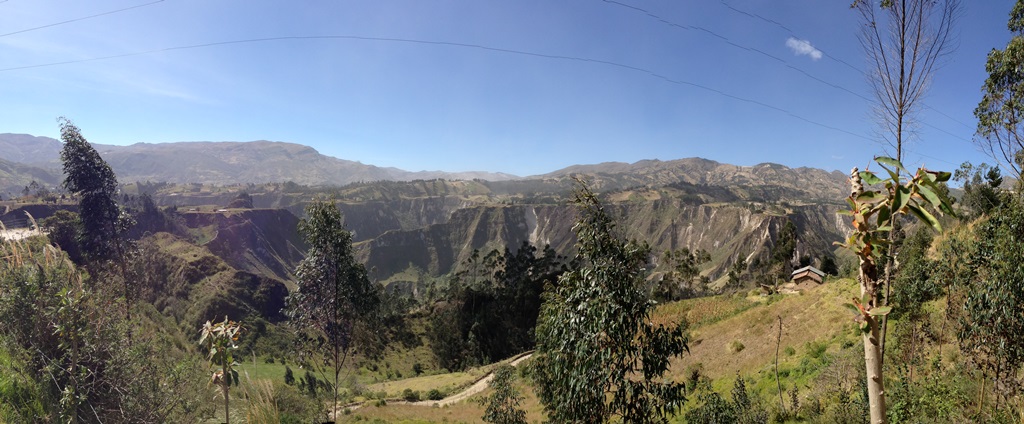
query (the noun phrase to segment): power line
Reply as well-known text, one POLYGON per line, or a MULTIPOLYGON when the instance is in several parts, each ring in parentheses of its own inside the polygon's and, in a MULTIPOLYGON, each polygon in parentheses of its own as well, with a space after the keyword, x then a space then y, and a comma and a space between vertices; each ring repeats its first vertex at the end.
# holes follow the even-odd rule
MULTIPOLYGON (((738 9, 732 6, 724 0, 719 0, 725 7, 737 13, 745 15, 755 19, 761 20, 768 23, 776 26, 787 32, 792 38, 801 38, 790 29, 781 23, 753 12, 749 12, 738 9)), ((924 104, 923 107, 930 109, 943 116, 969 129, 973 129, 973 127, 939 110, 924 104)), ((851 64, 839 58, 829 54, 825 51, 816 47, 825 56, 833 60, 843 64, 860 73, 864 72, 851 64)), ((952 136, 963 139, 954 135, 952 136)))
POLYGON ((939 110, 924 104, 924 107, 933 111, 969 129, 975 129, 975 128, 939 110))
MULTIPOLYGON (((778 27, 787 32, 789 36, 800 39, 800 37, 791 29, 779 22, 756 13, 744 11, 736 8, 724 0, 720 0, 721 4, 730 10, 737 13, 742 14, 755 19, 763 21, 778 27)), ((862 70, 840 58, 829 54, 826 51, 816 47, 816 49, 822 52, 823 56, 827 57, 832 60, 842 64, 860 73, 864 73, 862 70)))
POLYGON ((158 53, 230 45, 295 40, 349 40, 374 41, 444 46, 475 49, 548 59, 582 62, 603 65, 641 73, 676 85, 689 86, 717 94, 724 97, 770 109, 807 123, 867 140, 872 139, 859 134, 806 118, 786 109, 756 100, 739 96, 714 88, 697 83, 675 79, 645 68, 605 60, 573 56, 541 53, 468 43, 399 38, 346 35, 318 35, 316 36, 286 36, 246 39, 216 42, 172 47, 90 58, 4 68, 0 68, 0 72, 48 67, 129 57, 158 53))
MULTIPOLYGON (((0 37, 4 37, 8 36, 42 29, 61 25, 85 20, 108 15, 139 8, 144 7, 163 2, 164 0, 157 0, 152 2, 115 10, 105 12, 97 14, 68 20, 31 28, 21 30, 3 34, 0 34, 0 37)), ((0 0, 0 3, 6 2, 10 0, 0 0)))
POLYGON ((920 122, 924 125, 953 137, 969 143, 973 141, 971 140, 955 134, 923 121, 920 122))
MULTIPOLYGON (((781 63, 786 67, 818 82, 853 95, 863 100, 871 102, 870 98, 840 85, 826 81, 792 65, 783 59, 765 52, 759 49, 741 45, 712 30, 698 26, 678 24, 642 8, 614 0, 602 0, 605 2, 634 10, 645 14, 651 18, 674 27, 687 30, 697 30, 717 38, 729 45, 741 49, 760 54, 781 63)), ((724 0, 719 0, 725 7, 734 12, 769 23, 782 29, 794 38, 799 38, 791 29, 779 22, 755 13, 745 11, 735 8, 724 0)), ((923 106, 934 111, 945 117, 970 129, 970 126, 928 105, 923 106)), ((859 73, 863 72, 845 61, 830 55, 818 48, 824 55, 851 68, 859 73)), ((924 123, 925 125, 958 139, 969 142, 971 141, 930 124, 924 123)))
MULTIPOLYGON (((841 91, 846 92, 865 101, 872 101, 868 97, 840 85, 826 81, 790 64, 786 60, 757 48, 742 45, 733 41, 728 37, 710 29, 701 26, 680 24, 669 20, 640 7, 635 6, 620 2, 616 0, 603 0, 604 2, 631 9, 645 14, 651 18, 673 27, 686 30, 695 30, 716 38, 732 47, 761 55, 778 62, 783 66, 801 74, 820 83, 841 91)), ((727 4, 730 9, 748 16, 756 16, 731 7, 727 4)), ((787 28, 779 23, 765 18, 760 18, 782 27, 787 28)))

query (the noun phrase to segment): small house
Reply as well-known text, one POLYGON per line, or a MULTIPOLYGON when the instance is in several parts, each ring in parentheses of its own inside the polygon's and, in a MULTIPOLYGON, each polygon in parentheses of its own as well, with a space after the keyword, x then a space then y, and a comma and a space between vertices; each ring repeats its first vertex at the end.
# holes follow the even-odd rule
POLYGON ((791 277, 792 282, 799 284, 809 280, 819 284, 823 283, 823 281, 825 274, 824 272, 812 266, 806 266, 792 272, 791 277))

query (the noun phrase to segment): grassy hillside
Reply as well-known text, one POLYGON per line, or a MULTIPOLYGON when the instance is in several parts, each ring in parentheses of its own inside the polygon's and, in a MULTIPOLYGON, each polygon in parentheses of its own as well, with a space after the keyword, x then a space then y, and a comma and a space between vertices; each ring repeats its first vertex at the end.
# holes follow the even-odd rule
MULTIPOLYGON (((816 395, 812 382, 837 359, 857 354, 859 339, 850 313, 840 305, 856 291, 856 283, 848 279, 834 279, 822 285, 803 285, 799 294, 763 296, 739 293, 687 300, 659 305, 651 319, 657 324, 684 319, 691 322, 690 354, 674 361, 670 375, 677 381, 686 381, 695 369, 710 378, 718 391, 727 393, 737 373, 752 379, 751 391, 766 400, 777 399, 777 390, 774 378, 774 364, 778 332, 778 317, 782 317, 782 333, 779 351, 779 372, 784 391, 796 384, 804 397, 816 395)), ((468 401, 442 408, 429 408, 406 405, 392 405, 363 407, 340 419, 340 422, 374 421, 419 423, 436 422, 478 422, 484 407, 475 401, 489 395, 489 390, 475 396, 468 401)), ((407 387, 424 393, 431 389, 449 389, 454 381, 463 381, 482 371, 478 369, 465 373, 441 374, 402 380, 371 386, 397 394, 407 387)), ((543 420, 542 409, 527 380, 520 380, 520 388, 526 396, 524 406, 531 422, 543 420)), ((686 408, 694 407, 692 399, 686 408)))

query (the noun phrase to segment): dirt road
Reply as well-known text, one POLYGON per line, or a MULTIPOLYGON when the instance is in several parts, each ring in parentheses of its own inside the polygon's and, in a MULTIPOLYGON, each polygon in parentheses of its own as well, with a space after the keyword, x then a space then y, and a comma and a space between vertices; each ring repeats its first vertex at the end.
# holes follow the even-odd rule
MULTIPOLYGON (((435 404, 442 406, 450 405, 464 400, 485 390, 493 379, 495 373, 491 372, 469 387, 461 392, 455 394, 438 401, 429 401, 410 402, 411 405, 426 406, 432 406, 435 404)), ((533 356, 529 353, 513 360, 510 364, 514 367, 533 356)))
POLYGON ((27 228, 9 228, 5 229, 0 229, 0 239, 13 240, 18 240, 26 238, 32 235, 38 234, 38 232, 27 228))
MULTIPOLYGON (((409 405, 429 407, 436 405, 440 407, 460 402, 487 389, 495 374, 492 371, 461 392, 449 396, 440 400, 430 400, 414 402, 388 400, 388 404, 399 405, 409 405)), ((512 360, 509 364, 514 367, 533 356, 533 352, 528 352, 512 360)), ((364 404, 350 404, 340 408, 347 408, 351 411, 360 408, 364 404)))

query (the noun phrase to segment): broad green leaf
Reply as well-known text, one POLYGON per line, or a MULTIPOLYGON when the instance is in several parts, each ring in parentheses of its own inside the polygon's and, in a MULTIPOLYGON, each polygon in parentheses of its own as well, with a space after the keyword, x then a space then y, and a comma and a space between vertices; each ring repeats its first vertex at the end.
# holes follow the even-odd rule
POLYGON ((890 222, 891 214, 891 210, 888 206, 883 204, 879 209, 877 219, 877 226, 883 226, 890 222))
POLYGON ((857 201, 863 203, 867 203, 871 204, 880 202, 886 200, 886 196, 876 191, 865 191, 857 197, 857 201))
POLYGON ((932 206, 938 208, 942 203, 939 197, 932 189, 927 186, 922 184, 917 186, 918 192, 921 196, 925 198, 932 206))
POLYGON ((883 316, 887 315, 891 312, 892 308, 891 306, 883 306, 877 307, 871 309, 868 313, 873 316, 883 316))
POLYGON ((896 182, 900 181, 900 177, 898 173, 883 166, 883 170, 884 168, 890 176, 890 180, 886 181, 886 188, 890 187, 890 184, 894 184, 896 182))
POLYGON ((851 311, 856 315, 861 315, 861 313, 859 309, 854 304, 850 303, 846 303, 842 305, 851 311))
POLYGON ((929 171, 930 174, 935 175, 934 181, 938 183, 945 182, 950 179, 952 175, 950 172, 940 171, 929 171))
POLYGON ((911 204, 908 208, 912 214, 916 216, 920 220, 925 223, 931 226, 935 231, 940 232, 942 231, 941 225, 937 219, 927 211, 915 204, 911 204))
POLYGON ((882 182, 882 180, 876 176, 872 171, 864 171, 858 172, 863 181, 865 185, 874 185, 878 184, 882 182))
POLYGON ((898 213, 902 211, 904 207, 908 205, 911 199, 910 193, 909 189, 903 186, 898 186, 895 191, 895 192, 892 204, 894 205, 892 209, 894 213, 898 213))
POLYGON ((875 161, 883 165, 888 165, 906 174, 911 174, 904 167, 902 163, 895 159, 890 157, 879 156, 875 158, 875 161))
POLYGON ((938 188, 938 184, 934 183, 928 183, 920 187, 926 187, 931 190, 931 192, 936 194, 936 197, 939 201, 939 203, 934 203, 929 200, 930 203, 944 214, 952 216, 956 215, 949 203, 949 199, 942 196, 939 196, 937 192, 938 188))

